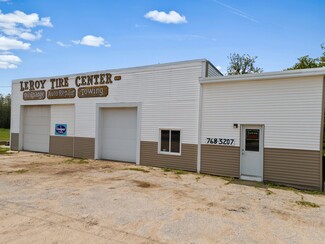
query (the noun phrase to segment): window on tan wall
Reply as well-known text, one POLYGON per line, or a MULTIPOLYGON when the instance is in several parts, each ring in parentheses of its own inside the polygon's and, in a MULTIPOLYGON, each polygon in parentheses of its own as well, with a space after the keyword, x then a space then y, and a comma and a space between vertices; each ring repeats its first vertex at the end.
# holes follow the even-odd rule
POLYGON ((160 129, 160 136, 159 151, 160 153, 173 154, 178 154, 178 156, 181 152, 181 132, 180 130, 172 129, 160 129))

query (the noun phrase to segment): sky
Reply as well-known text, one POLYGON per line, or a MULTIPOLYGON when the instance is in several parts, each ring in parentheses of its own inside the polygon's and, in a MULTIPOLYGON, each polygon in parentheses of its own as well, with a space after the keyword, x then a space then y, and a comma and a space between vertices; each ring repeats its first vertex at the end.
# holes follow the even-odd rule
POLYGON ((8 94, 11 90, 11 81, 15 79, 69 74, 130 67, 205 58, 209 60, 225 74, 229 65, 229 54, 236 53, 257 56, 256 65, 266 71, 280 71, 292 66, 299 57, 306 55, 316 57, 322 54, 320 45, 325 42, 325 0, 151 0, 0 0, 0 94, 8 94))

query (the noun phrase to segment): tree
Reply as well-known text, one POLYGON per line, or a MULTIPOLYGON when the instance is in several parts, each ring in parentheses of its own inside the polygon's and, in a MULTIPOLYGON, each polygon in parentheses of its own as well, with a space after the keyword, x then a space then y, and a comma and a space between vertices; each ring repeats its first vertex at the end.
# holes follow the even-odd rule
POLYGON ((0 128, 10 128, 10 121, 11 103, 11 97, 10 95, 4 96, 1 93, 0 96, 0 128))
POLYGON ((263 69, 254 66, 257 58, 257 56, 251 56, 247 54, 245 54, 241 55, 236 53, 233 53, 227 58, 230 59, 230 65, 227 69, 228 75, 250 74, 253 73, 259 73, 263 72, 263 69))
POLYGON ((325 67, 325 48, 324 44, 321 44, 321 48, 323 51, 323 52, 322 56, 316 58, 312 58, 308 56, 310 55, 301 56, 303 57, 298 58, 298 62, 292 66, 293 67, 286 69, 289 70, 303 69, 312 68, 325 67))

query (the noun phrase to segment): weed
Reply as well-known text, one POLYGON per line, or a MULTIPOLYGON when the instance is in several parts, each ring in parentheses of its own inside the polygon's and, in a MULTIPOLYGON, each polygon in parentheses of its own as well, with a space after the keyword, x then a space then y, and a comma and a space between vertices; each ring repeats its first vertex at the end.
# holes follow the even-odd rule
POLYGON ((163 168, 163 171, 166 172, 172 172, 176 174, 177 175, 187 174, 190 173, 182 170, 178 170, 167 168, 163 168))
POLYGON ((190 173, 185 171, 179 170, 173 170, 173 171, 176 175, 180 175, 187 174, 190 173))
POLYGON ((27 173, 29 171, 26 169, 21 169, 16 171, 12 172, 14 173, 21 174, 27 173))
POLYGON ((270 195, 275 194, 274 192, 268 189, 266 189, 266 195, 270 195))
POLYGON ((88 164, 89 162, 85 159, 78 159, 72 158, 67 160, 63 163, 70 164, 88 164))
POLYGON ((168 168, 163 168, 163 171, 166 172, 171 172, 173 170, 168 168))
POLYGON ((301 201, 296 201, 297 204, 301 206, 315 208, 319 208, 320 206, 318 204, 310 202, 303 200, 299 200, 301 201))
POLYGON ((305 201, 303 196, 301 194, 300 197, 301 195, 301 199, 300 201, 296 201, 297 204, 301 206, 315 208, 319 208, 320 206, 318 204, 307 201, 305 201))
POLYGON ((199 177, 194 178, 196 179, 196 183, 197 182, 202 178, 198 176, 199 177))
POLYGON ((142 168, 124 168, 126 169, 122 169, 125 170, 140 171, 145 173, 149 173, 150 171, 147 170, 142 168))

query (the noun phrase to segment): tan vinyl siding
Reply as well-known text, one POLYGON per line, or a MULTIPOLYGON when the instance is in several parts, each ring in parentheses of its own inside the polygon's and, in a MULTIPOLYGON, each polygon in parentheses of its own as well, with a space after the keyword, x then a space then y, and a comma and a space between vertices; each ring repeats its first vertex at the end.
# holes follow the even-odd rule
POLYGON ((11 133, 11 141, 10 146, 11 150, 17 151, 19 148, 19 133, 11 133))
POLYGON ((94 138, 76 137, 75 138, 75 144, 74 142, 75 147, 74 156, 77 158, 85 158, 94 159, 95 141, 95 139, 94 138))
POLYGON ((73 142, 74 138, 72 137, 51 136, 50 136, 50 154, 73 157, 73 142))
POLYGON ((319 157, 320 151, 306 150, 285 149, 265 148, 264 153, 264 180, 294 186, 299 188, 308 189, 321 190, 320 179, 320 159, 319 157))
POLYGON ((169 168, 190 171, 196 171, 197 167, 197 145, 193 144, 182 144, 181 151, 181 156, 172 155, 158 154, 158 142, 141 141, 141 157, 140 164, 142 165, 158 167, 165 168, 169 168))
POLYGON ((201 145, 201 168, 200 172, 207 174, 224 176, 235 177, 240 177, 240 148, 231 146, 209 145, 201 145))

